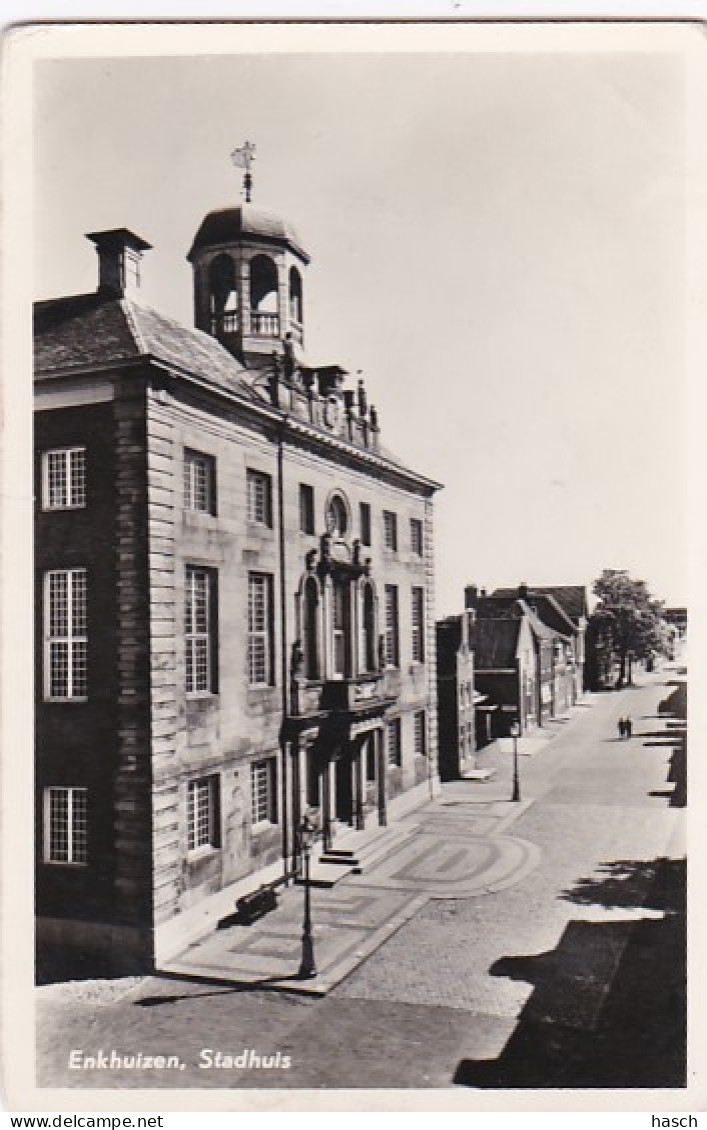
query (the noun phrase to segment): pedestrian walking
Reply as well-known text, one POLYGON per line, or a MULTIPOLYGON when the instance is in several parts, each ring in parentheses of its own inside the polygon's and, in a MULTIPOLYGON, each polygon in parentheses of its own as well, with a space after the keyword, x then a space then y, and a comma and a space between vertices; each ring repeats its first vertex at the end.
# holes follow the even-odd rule
POLYGON ((627 716, 624 722, 625 735, 628 739, 632 737, 632 721, 630 716, 627 716))
POLYGON ((617 727, 620 740, 625 737, 625 724, 623 716, 618 719, 617 727))

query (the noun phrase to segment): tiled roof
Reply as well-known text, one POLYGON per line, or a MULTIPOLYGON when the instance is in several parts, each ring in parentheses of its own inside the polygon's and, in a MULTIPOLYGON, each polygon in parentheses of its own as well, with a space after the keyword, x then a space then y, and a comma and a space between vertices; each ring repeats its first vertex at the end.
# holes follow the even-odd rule
POLYGON ((575 621, 588 615, 588 609, 586 587, 582 585, 574 586, 558 586, 544 587, 538 586, 539 591, 545 592, 552 596, 569 616, 575 621))
POLYGON ((505 618, 486 618, 477 620, 472 624, 471 643, 474 653, 474 667, 477 672, 490 669, 512 668, 515 663, 521 619, 505 618))
MULTIPOLYGON (((534 585, 528 587, 529 595, 539 595, 546 594, 554 598, 561 608, 572 620, 577 621, 580 617, 587 616, 587 602, 586 587, 582 585, 572 586, 548 586, 534 585)), ((497 588, 490 597, 518 598, 518 588, 497 588)))
POLYGON ((549 639, 559 635, 567 639, 573 627, 559 607, 552 601, 530 592, 529 597, 540 606, 536 612, 526 600, 518 598, 516 590, 502 590, 509 595, 501 595, 501 589, 478 601, 477 614, 479 622, 488 619, 518 619, 523 615, 538 638, 549 639))
MULTIPOLYGON (((40 375, 75 367, 86 369, 116 365, 144 358, 151 358, 191 374, 204 381, 236 393, 260 404, 270 404, 263 391, 252 387, 253 375, 216 338, 127 299, 94 292, 86 295, 71 296, 35 303, 34 336, 35 372, 40 375)), ((420 476, 381 444, 377 453, 389 464, 410 475, 420 476)))
POLYGON ((559 635, 563 635, 563 638, 570 638, 557 631, 543 620, 525 601, 521 600, 517 603, 521 605, 533 632, 540 638, 547 639, 552 639, 559 635))
POLYGON ((127 299, 110 298, 98 293, 38 303, 35 309, 35 368, 38 373, 78 366, 117 364, 142 357, 151 357, 176 366, 212 383, 252 396, 245 369, 216 339, 127 299))

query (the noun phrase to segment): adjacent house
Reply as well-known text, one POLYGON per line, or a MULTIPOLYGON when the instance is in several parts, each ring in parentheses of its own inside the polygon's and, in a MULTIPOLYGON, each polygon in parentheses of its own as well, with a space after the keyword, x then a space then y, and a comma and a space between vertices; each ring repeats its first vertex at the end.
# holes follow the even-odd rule
POLYGON ((477 690, 487 695, 489 702, 498 706, 500 713, 494 723, 496 736, 507 732, 506 722, 514 710, 523 730, 541 724, 565 712, 577 702, 583 683, 584 643, 586 598, 581 598, 582 586, 543 590, 522 584, 515 589, 497 589, 491 595, 471 584, 465 589, 465 604, 475 612, 475 665, 477 690), (512 702, 508 700, 510 667, 515 663, 517 667, 516 692, 512 702), (522 622, 525 628, 517 633, 502 624, 508 620, 522 622), (503 697, 498 679, 503 674, 503 697), (528 641, 532 641, 532 660, 528 641))
MULTIPOLYGON (((447 617, 437 623, 438 740, 440 777, 443 781, 457 779, 475 768, 475 751, 477 747, 477 715, 486 698, 475 689, 474 672, 474 653, 472 643, 474 614, 471 609, 460 614, 447 617)), ((486 744, 490 737, 482 737, 481 745, 486 744)))

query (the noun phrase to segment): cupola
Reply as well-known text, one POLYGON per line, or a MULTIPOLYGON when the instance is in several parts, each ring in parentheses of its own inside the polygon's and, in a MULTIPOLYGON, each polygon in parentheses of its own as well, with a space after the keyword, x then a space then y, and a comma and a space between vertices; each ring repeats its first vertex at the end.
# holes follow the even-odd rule
POLYGON ((215 337, 247 366, 259 368, 271 365, 273 352, 291 352, 298 363, 304 359, 303 272, 310 260, 293 226, 273 213, 245 204, 208 213, 201 223, 187 257, 193 266, 195 325, 215 337))

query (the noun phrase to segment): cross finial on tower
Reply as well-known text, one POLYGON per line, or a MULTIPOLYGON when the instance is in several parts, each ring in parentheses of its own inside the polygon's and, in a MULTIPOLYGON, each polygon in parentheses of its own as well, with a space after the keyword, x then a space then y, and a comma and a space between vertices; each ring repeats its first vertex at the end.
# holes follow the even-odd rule
POLYGON ((238 147, 232 151, 231 156, 234 165, 245 170, 243 180, 243 190, 246 202, 251 203, 252 176, 250 170, 252 163, 255 159, 256 145, 247 141, 240 147, 238 147))

